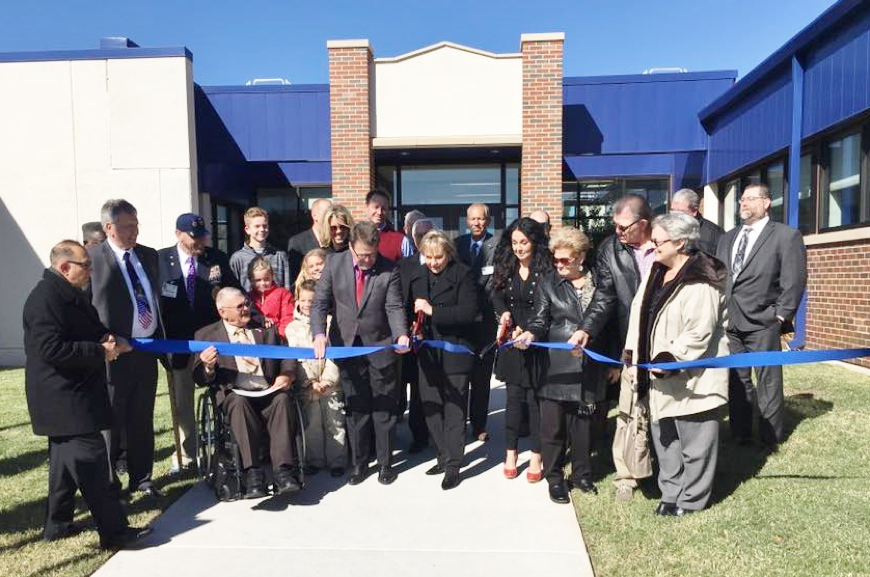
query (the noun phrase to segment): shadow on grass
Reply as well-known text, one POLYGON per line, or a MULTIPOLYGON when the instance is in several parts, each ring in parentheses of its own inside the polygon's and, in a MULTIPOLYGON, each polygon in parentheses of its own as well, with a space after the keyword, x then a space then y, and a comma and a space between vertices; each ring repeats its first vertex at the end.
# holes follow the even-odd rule
POLYGON ((0 477, 5 476, 11 476, 22 473, 43 465, 47 466, 48 456, 48 450, 45 448, 30 451, 11 457, 0 459, 0 477))
POLYGON ((32 573, 27 577, 36 577, 51 576, 68 574, 63 570, 71 565, 76 564, 84 560, 97 557, 102 554, 99 550, 95 549, 93 551, 82 553, 55 563, 44 567, 32 573))
POLYGON ((20 503, 13 507, 0 511, 0 534, 11 534, 23 532, 29 530, 42 529, 46 513, 46 497, 42 496, 41 497, 28 501, 20 503))
POLYGON ((25 421, 27 422, 23 422, 17 423, 12 425, 0 426, 0 432, 7 431, 16 428, 27 426, 28 426, 32 423, 29 421, 25 421))
MULTIPOLYGON (((758 474, 764 466, 771 452, 769 448, 755 445, 739 445, 733 442, 727 421, 720 425, 720 438, 726 441, 720 443, 717 471, 711 499, 711 505, 718 503, 734 493, 744 481, 754 478, 774 478, 770 476, 759 476, 758 474)), ((832 402, 815 398, 812 393, 799 393, 785 397, 785 443, 802 421, 819 417, 832 410, 833 406, 832 402)), ((817 477, 793 476, 797 478, 807 478, 828 479, 832 477, 817 477)))

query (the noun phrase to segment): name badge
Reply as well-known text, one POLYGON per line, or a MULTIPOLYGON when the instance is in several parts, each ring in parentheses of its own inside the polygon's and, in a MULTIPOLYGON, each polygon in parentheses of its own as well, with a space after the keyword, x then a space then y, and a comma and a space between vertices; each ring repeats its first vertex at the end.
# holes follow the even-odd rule
POLYGON ((494 272, 494 266, 490 265, 491 266, 485 266, 481 268, 481 275, 484 276, 492 275, 494 272))
POLYGON ((210 268, 209 275, 209 282, 213 284, 220 283, 222 277, 221 270, 219 265, 215 265, 210 268))
POLYGON ((169 282, 164 282, 162 286, 161 292, 161 296, 169 298, 176 298, 178 291, 178 286, 173 284, 169 282))

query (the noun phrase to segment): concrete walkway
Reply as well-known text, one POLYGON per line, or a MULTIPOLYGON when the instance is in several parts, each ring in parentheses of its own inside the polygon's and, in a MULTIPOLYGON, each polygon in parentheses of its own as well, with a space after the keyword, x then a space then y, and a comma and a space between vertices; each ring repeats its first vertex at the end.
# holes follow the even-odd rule
MULTIPOLYGON (((533 485, 526 482, 523 468, 519 478, 509 481, 502 476, 504 389, 494 389, 491 406, 500 408, 492 414, 489 429, 494 438, 484 444, 475 441, 467 446, 462 484, 455 490, 441 491, 441 477, 426 477, 423 472, 433 464, 432 449, 416 456, 400 451, 395 458, 399 479, 391 486, 381 486, 373 474, 361 485, 351 487, 323 472, 306 480, 306 488, 298 495, 217 504, 211 491, 201 482, 170 507, 153 525, 154 533, 138 549, 119 552, 93 575, 97 577, 155 577, 159 576, 208 577, 248 575, 338 576, 342 575, 390 577, 395 575, 501 577, 542 575, 593 576, 592 568, 572 506, 552 504, 548 499, 546 481, 533 485)), ((408 446, 407 426, 399 426, 399 448, 408 446)), ((521 467, 527 462, 528 453, 521 456, 521 467)))

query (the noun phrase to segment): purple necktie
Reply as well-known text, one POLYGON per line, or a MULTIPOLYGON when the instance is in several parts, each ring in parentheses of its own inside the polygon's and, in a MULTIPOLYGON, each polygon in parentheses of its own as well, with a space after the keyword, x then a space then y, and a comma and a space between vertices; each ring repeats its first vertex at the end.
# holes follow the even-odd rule
POLYGON ((186 289, 187 297, 190 307, 193 307, 196 282, 196 261, 194 257, 189 257, 189 265, 186 278, 186 289))

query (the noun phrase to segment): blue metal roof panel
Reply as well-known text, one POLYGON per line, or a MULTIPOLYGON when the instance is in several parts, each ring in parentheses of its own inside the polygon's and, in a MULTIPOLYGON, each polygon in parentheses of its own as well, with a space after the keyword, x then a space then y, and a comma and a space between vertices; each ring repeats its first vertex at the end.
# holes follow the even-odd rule
POLYGON ((718 71, 709 71, 678 73, 650 74, 616 75, 570 77, 563 77, 563 86, 599 84, 644 83, 701 80, 720 80, 729 79, 733 82, 737 77, 738 72, 734 70, 720 70, 718 71))
POLYGON ((185 47, 143 48, 94 49, 84 50, 63 50, 20 52, 6 52, 0 53, 0 62, 33 62, 56 61, 93 60, 143 58, 176 57, 185 57, 189 60, 193 61, 192 53, 185 47))
POLYGON ((714 73, 702 79, 700 74, 649 75, 630 77, 614 77, 614 82, 599 82, 604 76, 591 83, 579 82, 566 84, 563 89, 563 150, 566 155, 579 154, 608 154, 703 150, 706 146, 706 135, 695 112, 733 86, 733 75, 714 73), (637 77, 642 81, 626 81, 637 77), (671 79, 658 80, 661 75, 671 79))
POLYGON ((749 92, 769 75, 790 62, 793 55, 801 53, 811 45, 830 36, 833 29, 853 19, 853 11, 866 10, 868 6, 866 0, 840 0, 792 38, 784 45, 746 75, 729 91, 699 111, 699 118, 705 123, 713 117, 723 113, 729 106, 749 92))
POLYGON ((808 55, 804 67, 804 104, 802 124, 802 136, 809 136, 836 124, 870 107, 870 10, 840 34, 830 37, 826 43, 808 55))
POLYGON ((768 79, 765 84, 757 86, 757 91, 743 100, 738 106, 712 121, 709 140, 709 158, 707 180, 714 181, 746 165, 761 159, 780 149, 787 147, 791 137, 792 84, 790 66, 779 71, 777 76, 768 79))

